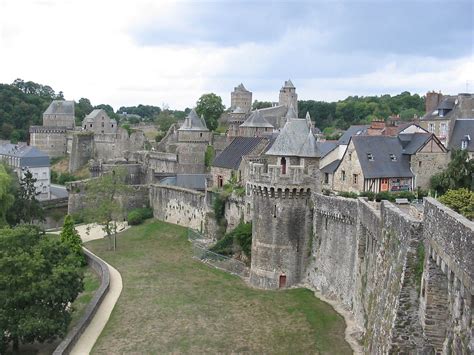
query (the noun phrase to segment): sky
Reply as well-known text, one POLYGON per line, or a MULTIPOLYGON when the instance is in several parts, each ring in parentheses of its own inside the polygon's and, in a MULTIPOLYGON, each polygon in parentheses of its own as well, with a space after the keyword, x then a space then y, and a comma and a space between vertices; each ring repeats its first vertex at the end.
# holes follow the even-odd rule
POLYGON ((51 86, 56 91, 63 91, 66 99, 89 98, 93 105, 106 103, 115 107, 147 104, 176 109, 192 108, 203 93, 213 92, 221 96, 225 105, 230 106, 230 93, 241 81, 253 94, 253 100, 278 101, 278 91, 289 77, 295 85, 300 99, 335 101, 351 95, 371 95, 394 94, 406 91, 423 95, 430 90, 451 94, 474 90, 474 2, 465 0, 372 0, 358 1, 324 0, 302 1, 236 0, 195 1, 107 0, 0 0, 0 83, 11 83, 17 78, 51 86))

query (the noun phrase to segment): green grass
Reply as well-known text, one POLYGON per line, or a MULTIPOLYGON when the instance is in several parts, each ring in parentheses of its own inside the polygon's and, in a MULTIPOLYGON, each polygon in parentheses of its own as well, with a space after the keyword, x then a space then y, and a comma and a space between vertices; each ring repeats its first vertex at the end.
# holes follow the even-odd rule
POLYGON ((123 291, 105 328, 93 349, 94 353, 235 353, 308 354, 312 353, 351 354, 351 349, 344 339, 345 324, 342 318, 327 304, 315 298, 311 291, 304 289, 294 289, 282 291, 266 291, 250 288, 239 278, 208 266, 192 258, 191 246, 186 238, 186 230, 179 226, 154 221, 130 229, 119 235, 116 252, 107 251, 107 240, 98 240, 86 243, 89 248, 120 271, 123 281, 123 291))

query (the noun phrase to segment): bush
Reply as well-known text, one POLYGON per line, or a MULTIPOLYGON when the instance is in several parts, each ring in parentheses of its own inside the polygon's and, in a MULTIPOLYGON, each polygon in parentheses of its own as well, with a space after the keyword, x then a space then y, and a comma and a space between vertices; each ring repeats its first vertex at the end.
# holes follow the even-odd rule
POLYGON ((362 192, 360 195, 360 197, 368 197, 366 198, 370 201, 374 201, 376 196, 376 194, 374 192, 370 191, 365 191, 367 192, 362 192))
POLYGON ((343 191, 338 193, 338 196, 347 198, 351 198, 355 199, 358 198, 359 195, 357 193, 353 192, 347 192, 343 191))
POLYGON ((142 223, 145 219, 152 218, 153 216, 153 210, 150 208, 138 208, 129 212, 127 219, 129 225, 138 225, 142 223))
POLYGON ((216 253, 223 255, 232 255, 235 251, 234 245, 238 245, 244 254, 249 258, 251 257, 252 233, 252 223, 243 223, 241 222, 235 229, 228 233, 213 246, 210 250, 216 253))
POLYGON ((218 254, 225 255, 232 255, 234 250, 233 246, 234 242, 234 237, 232 233, 227 233, 222 239, 218 240, 214 246, 209 249, 211 251, 218 254))
POLYGON ((461 214, 470 220, 474 220, 474 193, 466 188, 463 188, 455 190, 448 190, 447 193, 440 197, 439 200, 441 202, 455 211, 461 214))

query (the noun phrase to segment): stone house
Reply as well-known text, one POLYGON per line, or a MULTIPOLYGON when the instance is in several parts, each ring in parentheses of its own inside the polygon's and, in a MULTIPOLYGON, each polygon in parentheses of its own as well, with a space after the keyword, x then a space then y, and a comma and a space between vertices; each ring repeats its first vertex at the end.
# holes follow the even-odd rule
POLYGON ((37 180, 35 183, 36 192, 38 193, 37 199, 41 201, 44 200, 48 200, 51 198, 50 175, 50 160, 47 154, 39 150, 35 147, 23 145, 22 146, 11 144, 0 145, 0 161, 4 162, 14 170, 19 179, 23 178, 26 172, 30 171, 33 176, 37 180))
POLYGON ((116 120, 110 118, 105 110, 101 109, 95 109, 86 116, 82 122, 82 127, 84 130, 91 131, 97 134, 113 134, 117 132, 117 124, 116 120))
POLYGON ((455 96, 439 96, 442 94, 432 93, 427 93, 426 104, 426 113, 420 120, 420 125, 429 132, 434 134, 438 137, 445 147, 449 147, 449 139, 456 120, 459 119, 472 118, 474 106, 474 94, 462 93, 455 96), (439 99, 439 103, 435 104, 439 99))
POLYGON ((43 114, 43 127, 62 127, 68 129, 74 129, 75 125, 75 110, 74 101, 55 100, 51 102, 51 103, 43 114))
POLYGON ((331 185, 333 190, 359 193, 369 191, 377 193, 387 191, 412 191, 416 188, 429 189, 429 183, 431 176, 445 169, 449 161, 449 156, 447 150, 435 135, 427 133, 411 133, 409 134, 401 134, 397 137, 385 136, 353 136, 344 155, 340 161, 336 160, 322 168, 323 179, 323 186, 329 188, 331 185))
POLYGON ((220 188, 227 183, 234 177, 239 182, 244 181, 246 176, 246 162, 243 158, 246 156, 258 156, 263 153, 263 152, 268 145, 270 140, 264 137, 236 137, 214 160, 212 164, 211 171, 213 186, 220 188))
POLYGON ((449 144, 449 149, 456 149, 467 150, 469 155, 470 159, 474 159, 474 118, 470 118, 468 119, 457 119, 454 123, 454 127, 451 133, 449 144))

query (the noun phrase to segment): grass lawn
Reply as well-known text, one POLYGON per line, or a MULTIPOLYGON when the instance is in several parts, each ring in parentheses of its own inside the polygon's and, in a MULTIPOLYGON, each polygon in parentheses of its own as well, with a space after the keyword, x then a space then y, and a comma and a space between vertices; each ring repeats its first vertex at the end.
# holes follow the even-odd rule
POLYGON ((87 243, 87 247, 119 270, 123 279, 123 290, 109 321, 93 349, 94 353, 270 353, 308 354, 312 353, 351 354, 351 349, 344 339, 345 322, 330 306, 314 297, 311 291, 304 289, 294 289, 282 291, 266 291, 250 288, 239 278, 208 266, 192 258, 191 245, 187 240, 185 228, 162 222, 155 221, 129 229, 119 235, 116 252, 107 251, 107 240, 98 240, 87 243))

